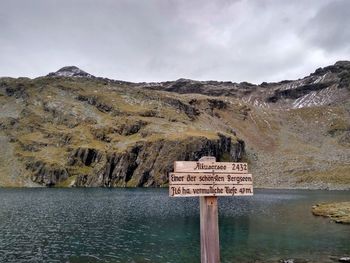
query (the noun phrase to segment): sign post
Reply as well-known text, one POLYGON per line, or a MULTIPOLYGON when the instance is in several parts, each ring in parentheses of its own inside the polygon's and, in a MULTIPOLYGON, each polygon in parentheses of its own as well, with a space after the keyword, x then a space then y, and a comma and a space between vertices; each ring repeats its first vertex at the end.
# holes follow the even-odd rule
POLYGON ((169 173, 169 197, 183 197, 200 196, 200 229, 201 251, 201 263, 220 263, 219 233, 217 196, 249 196, 253 195, 253 186, 252 175, 248 173, 248 167, 246 163, 216 162, 216 157, 201 157, 198 162, 184 161, 176 161, 174 164, 174 173, 169 173))

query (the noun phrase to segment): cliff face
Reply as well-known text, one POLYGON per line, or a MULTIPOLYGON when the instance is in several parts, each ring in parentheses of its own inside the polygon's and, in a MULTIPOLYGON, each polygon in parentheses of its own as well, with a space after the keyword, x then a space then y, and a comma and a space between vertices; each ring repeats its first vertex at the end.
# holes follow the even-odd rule
POLYGON ((170 140, 162 139, 152 142, 139 142, 128 148, 123 152, 104 152, 91 148, 79 148, 72 151, 67 159, 67 163, 63 166, 55 165, 50 165, 41 161, 27 161, 26 168, 32 173, 31 180, 39 184, 47 186, 53 186, 61 183, 67 181, 70 175, 74 173, 74 169, 78 169, 82 171, 75 174, 75 180, 71 182, 71 186, 83 187, 88 186, 121 187, 152 187, 164 185, 168 182, 168 173, 173 170, 173 164, 174 160, 197 160, 203 156, 215 156, 218 160, 235 161, 241 161, 245 153, 244 142, 240 140, 234 141, 229 137, 219 134, 218 139, 208 139, 204 137, 189 137, 185 139, 177 140, 170 140))
POLYGON ((160 83, 132 83, 96 77, 75 67, 66 67, 45 77, 35 79, 21 78, 0 78, 0 144, 2 151, 0 158, 0 186, 102 186, 106 187, 123 186, 134 186, 153 187, 167 185, 167 173, 173 170, 173 160, 196 160, 205 155, 212 155, 221 161, 248 161, 256 186, 269 187, 350 188, 350 62, 339 62, 334 65, 318 70, 303 79, 273 83, 254 84, 208 81, 196 81, 183 79, 160 83))
MULTIPOLYGON (((124 153, 108 153, 93 155, 89 156, 101 156, 95 159, 95 164, 88 159, 78 157, 73 159, 73 163, 80 162, 81 165, 93 167, 95 176, 91 176, 82 174, 78 175, 75 186, 101 186, 112 187, 119 186, 123 187, 128 186, 133 186, 144 187, 165 185, 168 181, 168 173, 173 170, 173 164, 174 160, 196 160, 205 155, 215 156, 220 160, 225 160, 236 161, 241 160, 244 154, 244 145, 243 141, 232 141, 233 138, 220 135, 218 139, 208 139, 204 137, 190 137, 176 141, 163 139, 152 142, 140 142, 129 148, 124 153)), ((92 152, 91 149, 86 149, 84 156, 88 155, 92 152)))

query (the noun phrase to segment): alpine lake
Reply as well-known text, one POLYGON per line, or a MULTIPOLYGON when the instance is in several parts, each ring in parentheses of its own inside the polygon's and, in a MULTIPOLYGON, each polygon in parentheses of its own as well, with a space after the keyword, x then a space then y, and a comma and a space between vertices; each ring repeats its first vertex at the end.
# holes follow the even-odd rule
MULTIPOLYGON (((33 188, 19 189, 2 188, 0 192, 0 262, 67 262, 71 263, 94 262, 170 262, 200 262, 199 198, 169 198, 167 189, 151 189, 137 188, 133 189, 79 188, 33 188)), ((292 190, 278 190, 256 189, 253 196, 241 197, 219 197, 219 219, 221 262, 282 262, 291 258, 296 262, 338 262, 339 257, 350 256, 350 225, 343 225, 332 222, 327 218, 313 216, 311 212, 312 205, 323 202, 350 201, 350 191, 292 190)))

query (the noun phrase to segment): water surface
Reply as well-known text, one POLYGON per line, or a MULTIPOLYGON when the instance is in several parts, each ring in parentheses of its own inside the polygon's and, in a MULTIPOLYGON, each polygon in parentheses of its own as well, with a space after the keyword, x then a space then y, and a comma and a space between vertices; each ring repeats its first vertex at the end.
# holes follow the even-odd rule
MULTIPOLYGON (((0 262, 150 262, 200 262, 199 215, 199 198, 169 198, 167 189, 97 189, 0 189, 0 262)), ((269 190, 256 190, 254 197, 219 197, 219 214, 221 257, 221 262, 277 262, 283 258, 303 258, 315 262, 332 262, 333 257, 350 255, 350 226, 332 223, 327 218, 315 217, 311 214, 311 206, 316 203, 350 200, 350 193, 346 191, 269 190)))

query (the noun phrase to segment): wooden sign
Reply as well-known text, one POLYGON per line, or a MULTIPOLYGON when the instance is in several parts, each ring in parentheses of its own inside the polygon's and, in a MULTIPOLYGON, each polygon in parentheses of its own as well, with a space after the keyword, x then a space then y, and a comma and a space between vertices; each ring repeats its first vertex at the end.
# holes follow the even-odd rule
POLYGON ((248 167, 247 163, 228 162, 216 162, 215 157, 203 157, 198 161, 174 161, 174 172, 169 174, 169 197, 187 197, 200 196, 200 224, 201 246, 201 263, 219 263, 220 261, 218 214, 217 196, 249 196, 253 195, 253 182, 252 175, 248 173, 248 167))
POLYGON ((246 163, 224 162, 211 162, 205 161, 207 162, 200 161, 196 162, 192 161, 175 161, 174 164, 174 172, 204 172, 227 173, 248 173, 248 164, 246 163))

